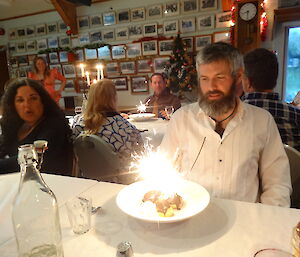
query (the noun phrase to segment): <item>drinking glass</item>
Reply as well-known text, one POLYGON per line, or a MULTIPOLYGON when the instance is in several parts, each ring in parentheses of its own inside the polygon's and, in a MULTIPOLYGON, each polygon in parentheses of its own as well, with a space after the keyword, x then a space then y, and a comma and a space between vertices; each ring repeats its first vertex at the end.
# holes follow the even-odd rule
POLYGON ((82 107, 80 106, 76 106, 74 110, 76 115, 83 113, 82 112, 82 107))
POLYGON ((165 112, 167 116, 167 117, 169 120, 174 112, 174 107, 172 106, 166 106, 165 108, 165 112))

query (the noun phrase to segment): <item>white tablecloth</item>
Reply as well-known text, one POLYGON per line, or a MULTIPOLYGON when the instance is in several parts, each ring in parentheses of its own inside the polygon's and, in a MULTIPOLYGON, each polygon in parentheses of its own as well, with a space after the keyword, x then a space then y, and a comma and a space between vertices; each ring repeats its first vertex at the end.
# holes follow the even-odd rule
MULTIPOLYGON (((265 205, 218 199, 212 199, 208 207, 201 213, 185 221, 167 224, 159 224, 140 221, 124 214, 117 206, 115 200, 117 194, 123 187, 122 185, 58 176, 44 176, 56 195, 60 204, 60 212, 63 237, 64 257, 107 257, 116 255, 116 247, 122 241, 131 241, 135 257, 152 257, 156 256, 179 257, 197 257, 201 256, 208 257, 252 257, 259 250, 263 248, 277 248, 292 252, 291 241, 293 227, 300 221, 300 210, 269 206, 265 205), (92 216, 93 228, 84 235, 74 235, 68 222, 65 209, 61 204, 73 195, 80 194, 91 196, 94 206, 101 205, 103 209, 97 214, 92 216)), ((0 243, 0 257, 17 257, 15 240, 12 238, 0 243)), ((0 233, 5 235, 8 229, 1 224, 0 233)), ((13 180, 13 177, 5 179, 7 183, 13 180)), ((10 213, 5 214, 10 218, 10 213)), ((4 190, 0 187, 1 192, 4 190)))

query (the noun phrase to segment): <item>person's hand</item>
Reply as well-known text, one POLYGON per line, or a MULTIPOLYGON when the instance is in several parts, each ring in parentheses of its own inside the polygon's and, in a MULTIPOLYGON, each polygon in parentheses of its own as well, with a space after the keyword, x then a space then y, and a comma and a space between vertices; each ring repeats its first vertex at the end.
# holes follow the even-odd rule
POLYGON ((129 115, 125 113, 120 113, 120 114, 124 119, 128 119, 129 117, 129 115))
POLYGON ((165 110, 161 110, 159 113, 159 116, 163 119, 169 120, 169 118, 165 110))

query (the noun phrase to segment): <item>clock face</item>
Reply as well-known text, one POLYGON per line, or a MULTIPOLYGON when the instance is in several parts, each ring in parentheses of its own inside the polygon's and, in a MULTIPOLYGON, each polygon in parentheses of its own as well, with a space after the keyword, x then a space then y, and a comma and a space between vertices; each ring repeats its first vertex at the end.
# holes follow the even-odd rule
POLYGON ((254 18, 257 12, 257 8, 255 4, 251 3, 246 3, 243 5, 242 6, 239 11, 240 18, 243 20, 248 21, 254 18))

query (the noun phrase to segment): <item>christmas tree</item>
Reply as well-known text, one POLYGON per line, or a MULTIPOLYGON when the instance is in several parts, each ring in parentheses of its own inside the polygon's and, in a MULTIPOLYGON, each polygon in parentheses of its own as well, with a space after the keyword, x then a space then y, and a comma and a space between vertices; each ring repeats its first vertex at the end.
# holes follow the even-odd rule
POLYGON ((179 34, 178 34, 173 43, 173 48, 172 53, 170 57, 169 63, 166 68, 166 71, 168 75, 169 80, 167 85, 170 89, 174 93, 178 92, 179 96, 187 95, 183 92, 190 92, 197 88, 197 73, 194 59, 192 52, 190 55, 187 51, 187 47, 186 42, 183 41, 179 34))

